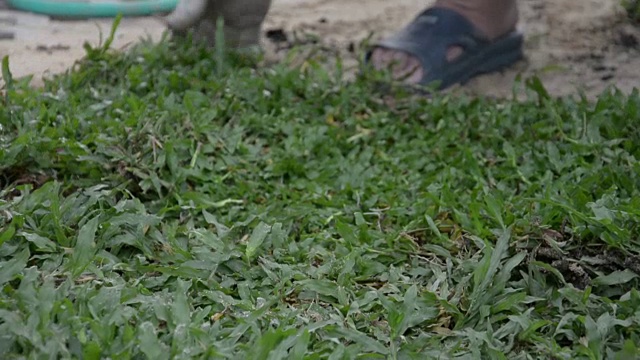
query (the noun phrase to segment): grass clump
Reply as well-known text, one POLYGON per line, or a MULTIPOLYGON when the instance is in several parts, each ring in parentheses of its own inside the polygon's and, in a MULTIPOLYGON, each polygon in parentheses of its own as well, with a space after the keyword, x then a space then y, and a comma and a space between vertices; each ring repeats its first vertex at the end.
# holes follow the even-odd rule
POLYGON ((370 78, 348 83, 311 61, 301 68, 253 69, 230 57, 224 68, 215 64, 217 56, 200 48, 166 43, 143 44, 122 55, 95 49, 76 70, 48 82, 43 90, 30 89, 24 82, 9 81, 0 115, 0 349, 1 358, 230 358, 264 359, 439 358, 496 358, 629 359, 637 356, 640 339, 639 249, 640 219, 640 94, 603 93, 597 101, 551 98, 537 81, 529 81, 530 100, 517 102, 447 97, 417 98, 406 94, 384 95, 371 91, 370 78))
POLYGON ((622 4, 625 9, 627 12, 629 18, 635 23, 640 23, 640 1, 636 0, 623 0, 622 4))

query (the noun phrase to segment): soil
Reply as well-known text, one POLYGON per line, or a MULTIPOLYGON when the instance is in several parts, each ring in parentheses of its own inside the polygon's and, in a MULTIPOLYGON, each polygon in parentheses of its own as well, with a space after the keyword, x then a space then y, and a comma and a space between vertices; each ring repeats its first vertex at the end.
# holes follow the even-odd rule
MULTIPOLYGON (((614 85, 626 94, 640 87, 640 27, 631 24, 618 0, 520 0, 521 29, 526 35, 526 59, 504 72, 479 77, 460 89, 465 93, 498 97, 511 96, 516 76, 539 76, 550 93, 557 96, 568 95, 581 91, 591 98, 614 85)), ((340 52, 352 66, 358 64, 352 48, 369 37, 373 40, 390 34, 406 24, 431 2, 422 0, 366 0, 321 0, 275 0, 264 26, 265 39, 264 43, 270 57, 280 60, 285 52, 280 44, 302 34, 315 37, 324 47, 340 52)), ((36 15, 0 10, 0 29, 12 28, 15 33, 14 40, 0 40, 0 56, 10 55, 11 67, 15 76, 34 74, 32 85, 40 86, 42 76, 65 71, 84 55, 83 42, 98 43, 100 31, 105 37, 110 27, 111 20, 57 21, 36 15), (3 19, 13 19, 16 25, 6 25, 3 19)), ((156 41, 161 38, 165 26, 159 18, 137 18, 123 20, 113 47, 122 49, 143 37, 156 41)))

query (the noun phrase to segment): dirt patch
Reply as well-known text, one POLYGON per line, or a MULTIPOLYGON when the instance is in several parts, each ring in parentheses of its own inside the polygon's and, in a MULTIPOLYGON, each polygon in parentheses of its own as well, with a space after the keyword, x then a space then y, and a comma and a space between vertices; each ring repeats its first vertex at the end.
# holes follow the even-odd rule
MULTIPOLYGON (((630 24, 618 0, 520 0, 521 27, 526 35, 526 59, 505 72, 479 77, 460 89, 466 93, 502 97, 511 95, 516 77, 538 75, 552 95, 574 94, 579 88, 591 98, 612 85, 627 93, 640 86, 640 29, 630 24)), ((431 2, 422 0, 367 0, 366 4, 361 0, 275 0, 265 23, 265 44, 273 59, 281 59, 287 46, 282 46, 283 39, 292 40, 301 35, 313 35, 316 42, 331 50, 340 52, 346 60, 346 65, 354 68, 357 64, 354 45, 371 36, 375 39, 386 36, 402 27, 431 2)), ((33 84, 38 85, 42 76, 63 72, 84 55, 83 44, 86 40, 95 44, 109 32, 110 20, 73 21, 54 21, 44 17, 0 10, 0 17, 17 18, 15 40, 0 41, 0 56, 10 55, 14 74, 19 77, 35 73, 33 84)), ((165 26, 156 17, 123 20, 113 47, 122 48, 142 38, 160 39, 165 26)))
POLYGON ((610 250, 603 248, 580 248, 574 249, 563 254, 553 248, 545 246, 541 246, 534 250, 531 259, 548 264, 559 272, 567 282, 573 284, 576 288, 583 289, 592 285, 594 279, 600 274, 610 274, 617 271, 630 271, 640 276, 640 257, 633 255, 624 254, 616 250, 610 250))
POLYGON ((42 172, 32 173, 27 168, 19 167, 12 167, 5 169, 0 174, 0 189, 8 189, 11 184, 13 189, 2 196, 3 200, 10 200, 21 193, 15 187, 22 185, 31 185, 31 189, 34 190, 39 188, 47 182, 51 180, 53 177, 42 172))

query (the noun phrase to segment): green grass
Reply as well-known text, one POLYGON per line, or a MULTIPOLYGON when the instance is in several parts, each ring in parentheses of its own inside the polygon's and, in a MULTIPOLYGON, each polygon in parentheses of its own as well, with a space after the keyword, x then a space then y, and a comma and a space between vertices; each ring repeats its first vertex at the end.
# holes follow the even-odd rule
POLYGON ((622 5, 627 12, 628 17, 631 21, 636 23, 640 23, 640 1, 638 0, 622 0, 622 5))
POLYGON ((255 68, 244 58, 163 42, 156 46, 143 44, 123 55, 89 47, 87 59, 74 71, 48 82, 43 90, 30 89, 24 80, 11 80, 5 62, 0 125, 0 359, 180 359, 203 358, 256 359, 451 359, 630 359, 640 356, 640 294, 637 290, 640 267, 640 95, 608 91, 595 100, 551 98, 535 79, 526 82, 530 100, 518 102, 436 96, 428 100, 398 91, 394 96, 373 91, 369 75, 350 83, 310 59, 302 68, 255 68))

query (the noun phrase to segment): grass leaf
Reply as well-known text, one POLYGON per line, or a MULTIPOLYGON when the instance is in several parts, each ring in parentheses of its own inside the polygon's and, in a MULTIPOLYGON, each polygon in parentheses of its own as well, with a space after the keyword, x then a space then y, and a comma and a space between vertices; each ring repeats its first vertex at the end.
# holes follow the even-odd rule
POLYGON ((638 274, 636 274, 628 270, 623 271, 619 271, 613 272, 607 275, 600 276, 594 279, 593 282, 596 285, 601 285, 608 286, 625 284, 637 278, 638 278, 638 274))
POLYGON ((256 255, 258 250, 261 246, 271 230, 271 226, 261 222, 253 231, 249 239, 245 252, 247 259, 252 260, 256 255))
POLYGON ((69 267, 74 277, 79 276, 93 260, 97 250, 95 240, 100 218, 99 216, 95 216, 80 228, 73 250, 73 254, 70 261, 69 267))
POLYGON ((25 248, 17 254, 12 257, 11 260, 0 262, 0 285, 3 285, 8 282, 12 280, 24 270, 27 265, 27 262, 30 256, 29 248, 25 248))

